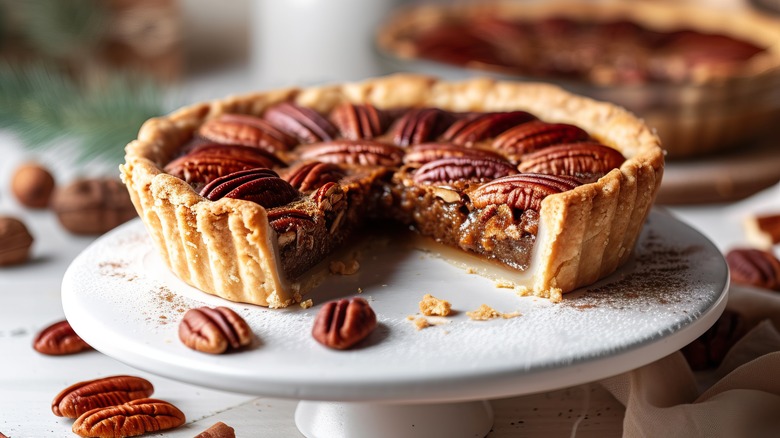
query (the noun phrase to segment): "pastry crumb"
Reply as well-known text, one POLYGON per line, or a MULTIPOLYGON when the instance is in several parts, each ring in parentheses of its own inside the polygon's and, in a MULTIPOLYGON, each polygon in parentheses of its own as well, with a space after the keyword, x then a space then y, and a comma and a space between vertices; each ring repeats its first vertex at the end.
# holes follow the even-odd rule
POLYGON ((306 309, 311 308, 313 305, 313 301, 312 299, 308 299, 306 300, 299 303, 301 304, 299 304, 301 308, 306 309))
POLYGON ((410 321, 411 321, 418 317, 415 315, 409 315, 405 318, 410 321))
POLYGON ((504 288, 511 289, 515 288, 515 283, 505 279, 499 279, 495 281, 495 284, 497 288, 504 288))
POLYGON ((331 273, 341 275, 352 275, 358 272, 360 266, 359 262, 355 259, 351 259, 347 261, 341 261, 339 260, 330 262, 329 269, 331 273))
POLYGON ((422 314, 428 316, 448 316, 451 312, 451 303, 445 300, 441 300, 429 294, 425 294, 419 303, 419 307, 422 314))
POLYGON ((423 317, 418 317, 413 320, 415 326, 418 331, 427 328, 431 326, 431 325, 427 319, 423 317))
POLYGON ((559 288, 551 288, 549 292, 549 300, 554 303, 562 302, 562 298, 563 294, 561 289, 559 288))
POLYGON ((532 290, 526 286, 520 285, 516 285, 514 289, 517 295, 521 297, 532 295, 532 290))
POLYGON ((470 274, 476 274, 477 272, 477 270, 476 269, 472 267, 468 267, 466 270, 467 273, 470 274))
POLYGON ((472 320, 477 321, 484 321, 497 318, 501 318, 508 319, 520 316, 520 312, 514 312, 505 314, 498 311, 483 303, 478 309, 474 311, 466 312, 467 316, 472 320))
POLYGON ((301 296, 300 292, 295 292, 293 295, 293 299, 295 303, 301 303, 303 299, 302 294, 301 296))

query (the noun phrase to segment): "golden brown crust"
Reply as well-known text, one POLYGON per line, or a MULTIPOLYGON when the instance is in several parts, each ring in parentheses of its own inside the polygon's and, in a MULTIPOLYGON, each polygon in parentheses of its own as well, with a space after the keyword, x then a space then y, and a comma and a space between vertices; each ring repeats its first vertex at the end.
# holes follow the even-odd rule
POLYGON ((663 154, 657 137, 637 118, 615 106, 572 95, 556 87, 543 84, 500 82, 488 79, 476 79, 460 82, 446 82, 419 75, 395 75, 358 83, 303 89, 292 89, 235 97, 185 108, 165 117, 150 120, 142 128, 138 139, 127 146, 125 164, 121 166, 122 175, 137 209, 165 262, 184 281, 207 292, 232 300, 274 307, 288 306, 313 284, 288 284, 280 273, 276 243, 263 208, 252 202, 228 199, 212 202, 201 197, 185 182, 162 172, 162 167, 200 124, 227 111, 259 115, 271 104, 283 100, 292 100, 324 112, 344 101, 371 103, 379 107, 434 106, 457 111, 471 110, 492 111, 519 109, 528 111, 545 120, 577 124, 605 143, 621 151, 627 158, 625 163, 596 182, 545 198, 540 213, 540 227, 531 268, 532 282, 526 285, 537 295, 554 297, 607 275, 627 260, 650 208, 662 176, 663 154))

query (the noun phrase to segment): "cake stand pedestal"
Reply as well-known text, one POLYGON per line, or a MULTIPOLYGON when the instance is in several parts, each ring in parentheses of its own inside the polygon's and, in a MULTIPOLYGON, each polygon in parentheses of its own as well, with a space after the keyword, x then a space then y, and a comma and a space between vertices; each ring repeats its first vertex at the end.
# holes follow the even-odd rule
POLYGON ((653 211, 639 240, 632 260, 609 277, 589 287, 568 294, 560 304, 533 297, 521 297, 499 283, 467 272, 440 258, 438 247, 409 245, 409 239, 387 239, 361 246, 359 273, 349 276, 331 276, 307 296, 316 304, 307 310, 297 306, 275 310, 222 300, 184 284, 163 267, 140 221, 133 221, 100 238, 73 261, 63 280, 62 298, 65 314, 75 331, 94 348, 133 367, 184 382, 236 392, 301 400, 294 417, 299 430, 308 437, 352 436, 357 437, 470 437, 487 435, 493 422, 489 399, 549 391, 603 379, 645 365, 678 350, 708 329, 718 318, 726 304, 728 269, 718 249, 699 233, 666 213, 653 211), (220 355, 209 355, 190 350, 177 339, 178 323, 186 309, 202 306, 227 305, 244 317, 257 338, 246 350, 220 355), (358 294, 368 300, 378 316, 378 328, 354 349, 343 351, 328 350, 314 341, 309 332, 320 305, 329 300, 358 294), (432 326, 418 331, 409 319, 419 318, 417 304, 426 292, 452 303, 455 314, 446 318, 427 317, 432 326), (520 315, 509 319, 471 321, 465 313, 486 304, 503 313, 520 315))

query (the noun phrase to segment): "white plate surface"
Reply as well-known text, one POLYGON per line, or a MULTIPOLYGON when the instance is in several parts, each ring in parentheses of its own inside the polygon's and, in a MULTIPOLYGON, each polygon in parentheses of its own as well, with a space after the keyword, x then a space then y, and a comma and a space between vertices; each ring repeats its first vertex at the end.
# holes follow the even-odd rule
POLYGON ((184 284, 167 271, 153 249, 143 226, 137 219, 102 237, 75 259, 64 277, 62 296, 65 314, 77 333, 99 351, 142 370, 203 386, 261 395, 313 400, 421 402, 471 400, 541 392, 600 379, 647 364, 679 349, 705 331, 721 313, 724 306, 729 273, 720 252, 701 234, 663 212, 652 212, 631 261, 613 275, 591 287, 567 295, 558 305, 533 297, 521 297, 494 282, 455 267, 429 250, 411 249, 404 238, 361 246, 359 273, 349 276, 330 276, 308 296, 316 304, 308 310, 297 306, 277 310, 227 302, 184 284), (177 328, 184 310, 205 305, 229 305, 246 319, 258 339, 248 350, 215 356, 192 351, 178 341, 177 328), (313 320, 322 303, 335 298, 358 295, 359 288, 378 314, 379 328, 357 348, 347 351, 331 351, 316 343, 310 335, 313 320), (439 324, 418 331, 408 317, 419 316, 418 302, 426 292, 451 302, 456 315, 430 320, 439 324), (474 322, 465 314, 484 303, 504 313, 519 312, 521 317, 474 322))

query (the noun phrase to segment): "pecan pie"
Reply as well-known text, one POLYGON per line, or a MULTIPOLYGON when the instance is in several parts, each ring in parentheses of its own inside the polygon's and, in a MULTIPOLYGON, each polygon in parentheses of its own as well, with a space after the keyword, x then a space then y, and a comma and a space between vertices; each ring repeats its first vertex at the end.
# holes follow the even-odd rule
POLYGON ((683 2, 632 1, 628 2, 602 1, 575 2, 558 0, 541 2, 495 2, 452 5, 424 5, 403 10, 385 24, 379 33, 378 47, 395 68, 461 77, 470 69, 498 76, 553 81, 575 93, 616 103, 643 117, 649 125, 657 129, 671 158, 690 157, 739 145, 769 132, 780 115, 780 20, 749 11, 722 11, 715 8, 683 2))
POLYGON ((575 96, 551 85, 478 79, 450 83, 425 76, 397 75, 358 83, 266 92, 191 106, 143 124, 138 139, 129 144, 121 173, 137 209, 164 261, 178 277, 201 290, 230 300, 282 308, 296 301, 314 285, 314 266, 375 220, 395 220, 437 240, 514 272, 514 281, 536 295, 558 299, 564 293, 605 277, 628 259, 663 176, 663 155, 658 139, 639 119, 613 105, 575 96))

